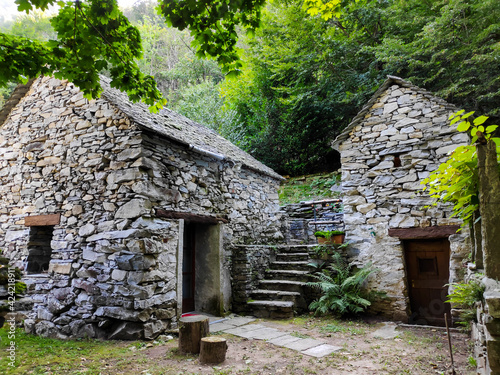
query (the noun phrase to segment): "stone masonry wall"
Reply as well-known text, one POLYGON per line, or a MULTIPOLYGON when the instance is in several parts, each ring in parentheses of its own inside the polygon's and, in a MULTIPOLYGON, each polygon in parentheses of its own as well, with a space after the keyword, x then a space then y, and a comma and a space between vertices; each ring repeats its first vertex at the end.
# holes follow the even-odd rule
POLYGON ((26 97, 13 110, 1 129, 0 142, 0 236, 0 248, 6 249, 6 255, 22 268, 28 255, 27 243, 31 229, 25 226, 25 216, 61 213, 60 222, 53 227, 52 252, 48 273, 27 275, 26 281, 36 307, 26 323, 28 331, 47 336, 68 337, 100 337, 122 339, 153 338, 163 331, 175 326, 177 315, 177 281, 176 277, 179 228, 178 220, 162 220, 154 217, 156 207, 214 216, 218 214, 229 216, 229 223, 225 225, 227 241, 251 241, 258 237, 281 238, 277 208, 276 180, 227 162, 219 164, 209 157, 191 153, 179 146, 156 140, 151 135, 145 136, 142 130, 120 111, 103 99, 87 101, 73 85, 50 78, 36 80, 26 97))
MULTIPOLYGON (((374 310, 394 319, 406 320, 408 302, 405 282, 404 255, 402 243, 398 238, 388 236, 388 228, 407 228, 458 224, 457 220, 451 217, 451 207, 444 205, 426 207, 434 202, 422 189, 421 181, 442 162, 446 160, 447 154, 459 145, 468 143, 467 135, 458 133, 448 125, 448 116, 457 109, 443 101, 416 87, 393 84, 372 102, 369 108, 352 128, 348 136, 340 146, 342 162, 342 186, 344 209, 344 218, 347 236, 357 260, 361 265, 371 261, 380 271, 372 280, 372 286, 387 292, 389 300, 374 306, 374 310)), ((452 249, 464 242, 463 234, 450 237, 452 249)))

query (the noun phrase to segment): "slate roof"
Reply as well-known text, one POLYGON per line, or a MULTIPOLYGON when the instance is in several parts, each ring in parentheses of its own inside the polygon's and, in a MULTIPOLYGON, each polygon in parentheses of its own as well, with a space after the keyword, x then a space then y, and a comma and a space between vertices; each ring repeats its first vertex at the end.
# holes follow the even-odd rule
POLYGON ((116 89, 110 88, 108 79, 101 79, 103 90, 102 96, 113 104, 122 111, 130 118, 134 120, 138 126, 179 143, 183 144, 198 153, 211 155, 218 159, 223 159, 241 163, 248 168, 279 180, 284 180, 284 178, 265 165, 218 134, 214 131, 179 114, 169 109, 164 108, 157 114, 151 113, 146 105, 142 103, 134 103, 130 102, 126 94, 116 89))
POLYGON ((444 99, 437 97, 428 91, 412 84, 411 82, 399 77, 388 75, 386 80, 382 84, 375 92, 362 109, 358 113, 344 130, 332 141, 331 146, 334 149, 338 151, 340 144, 344 141, 349 138, 349 134, 353 128, 363 122, 367 113, 381 95, 392 85, 396 84, 402 87, 410 88, 414 91, 422 94, 426 97, 431 98, 437 102, 455 110, 457 109, 451 104, 445 101, 444 99))
MULTIPOLYGON (((109 78, 101 77, 101 83, 103 90, 102 97, 114 105, 123 112, 141 128, 147 131, 151 131, 163 137, 184 145, 195 152, 213 157, 219 160, 226 160, 241 164, 247 168, 279 180, 284 180, 284 178, 271 169, 212 130, 181 115, 167 108, 162 109, 158 114, 150 113, 148 107, 142 103, 131 103, 126 94, 116 89, 110 87, 109 78)), ((30 80, 27 85, 19 85, 15 90, 0 112, 0 126, 2 126, 8 115, 30 88, 34 80, 30 80)))

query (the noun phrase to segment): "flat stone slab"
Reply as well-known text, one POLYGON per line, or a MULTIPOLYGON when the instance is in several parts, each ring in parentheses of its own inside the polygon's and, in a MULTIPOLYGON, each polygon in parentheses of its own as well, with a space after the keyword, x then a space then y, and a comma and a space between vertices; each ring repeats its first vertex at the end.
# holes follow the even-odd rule
POLYGON ((265 328, 255 331, 248 332, 253 335, 250 337, 253 338, 263 340, 268 340, 278 338, 287 335, 287 333, 273 328, 265 328))
POLYGON ((314 339, 309 338, 305 339, 300 339, 296 341, 283 345, 285 347, 293 350, 302 351, 324 344, 324 342, 314 339))
POLYGON ((275 345, 279 346, 283 346, 290 343, 300 340, 300 338, 286 334, 286 335, 271 339, 268 342, 275 345))
POLYGON ((220 322, 218 323, 210 324, 209 326, 210 332, 217 332, 226 330, 236 328, 236 326, 231 324, 229 324, 226 322, 220 322))
POLYGON ((255 331, 259 329, 266 328, 268 328, 264 326, 259 324, 250 324, 252 325, 247 325, 234 328, 226 330, 223 332, 243 337, 247 337, 249 336, 247 334, 251 331, 255 331))
POLYGON ((396 330, 397 326, 398 325, 392 322, 387 322, 383 324, 383 326, 374 332, 373 332, 371 336, 375 338, 386 339, 393 339, 399 336, 399 334, 396 330))
POLYGON ((338 352, 338 351, 342 350, 342 347, 334 346, 327 344, 323 344, 303 351, 300 353, 307 355, 319 358, 329 355, 334 352, 338 352))
POLYGON ((234 317, 236 318, 229 319, 224 322, 235 326, 241 326, 247 324, 256 320, 255 318, 245 317, 234 317))

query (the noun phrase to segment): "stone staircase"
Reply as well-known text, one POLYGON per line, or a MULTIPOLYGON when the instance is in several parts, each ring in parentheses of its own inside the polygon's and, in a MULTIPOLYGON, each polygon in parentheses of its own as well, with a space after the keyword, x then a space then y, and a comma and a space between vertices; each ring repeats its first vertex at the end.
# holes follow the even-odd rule
POLYGON ((314 245, 291 245, 280 247, 275 260, 270 263, 270 269, 266 270, 264 278, 259 283, 259 288, 251 292, 251 300, 247 303, 252 310, 254 316, 261 318, 282 319, 292 318, 295 313, 299 313, 307 311, 310 300, 306 297, 309 293, 305 284, 311 280, 310 273, 314 272, 314 268, 307 264, 311 263, 310 250, 314 245))

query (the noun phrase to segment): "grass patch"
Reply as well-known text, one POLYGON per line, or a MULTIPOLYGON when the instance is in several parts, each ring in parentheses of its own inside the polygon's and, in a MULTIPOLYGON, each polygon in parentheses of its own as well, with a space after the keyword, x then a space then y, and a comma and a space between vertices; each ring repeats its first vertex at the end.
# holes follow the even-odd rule
POLYGON ((22 330, 17 328, 15 340, 8 339, 8 332, 5 326, 0 331, 0 352, 5 353, 11 341, 16 341, 16 358, 14 370, 8 364, 7 358, 3 356, 0 360, 0 373, 17 374, 60 374, 64 373, 81 374, 100 374, 107 367, 107 363, 112 361, 115 367, 127 367, 133 359, 134 353, 126 347, 113 343, 87 339, 61 341, 63 340, 51 339, 27 334, 22 330))
POLYGON ((310 175, 290 178, 279 187, 279 199, 280 205, 284 205, 293 203, 297 203, 301 201, 325 199, 328 198, 338 198, 340 194, 331 192, 330 188, 339 182, 340 182, 340 175, 334 172, 322 175, 310 175))

